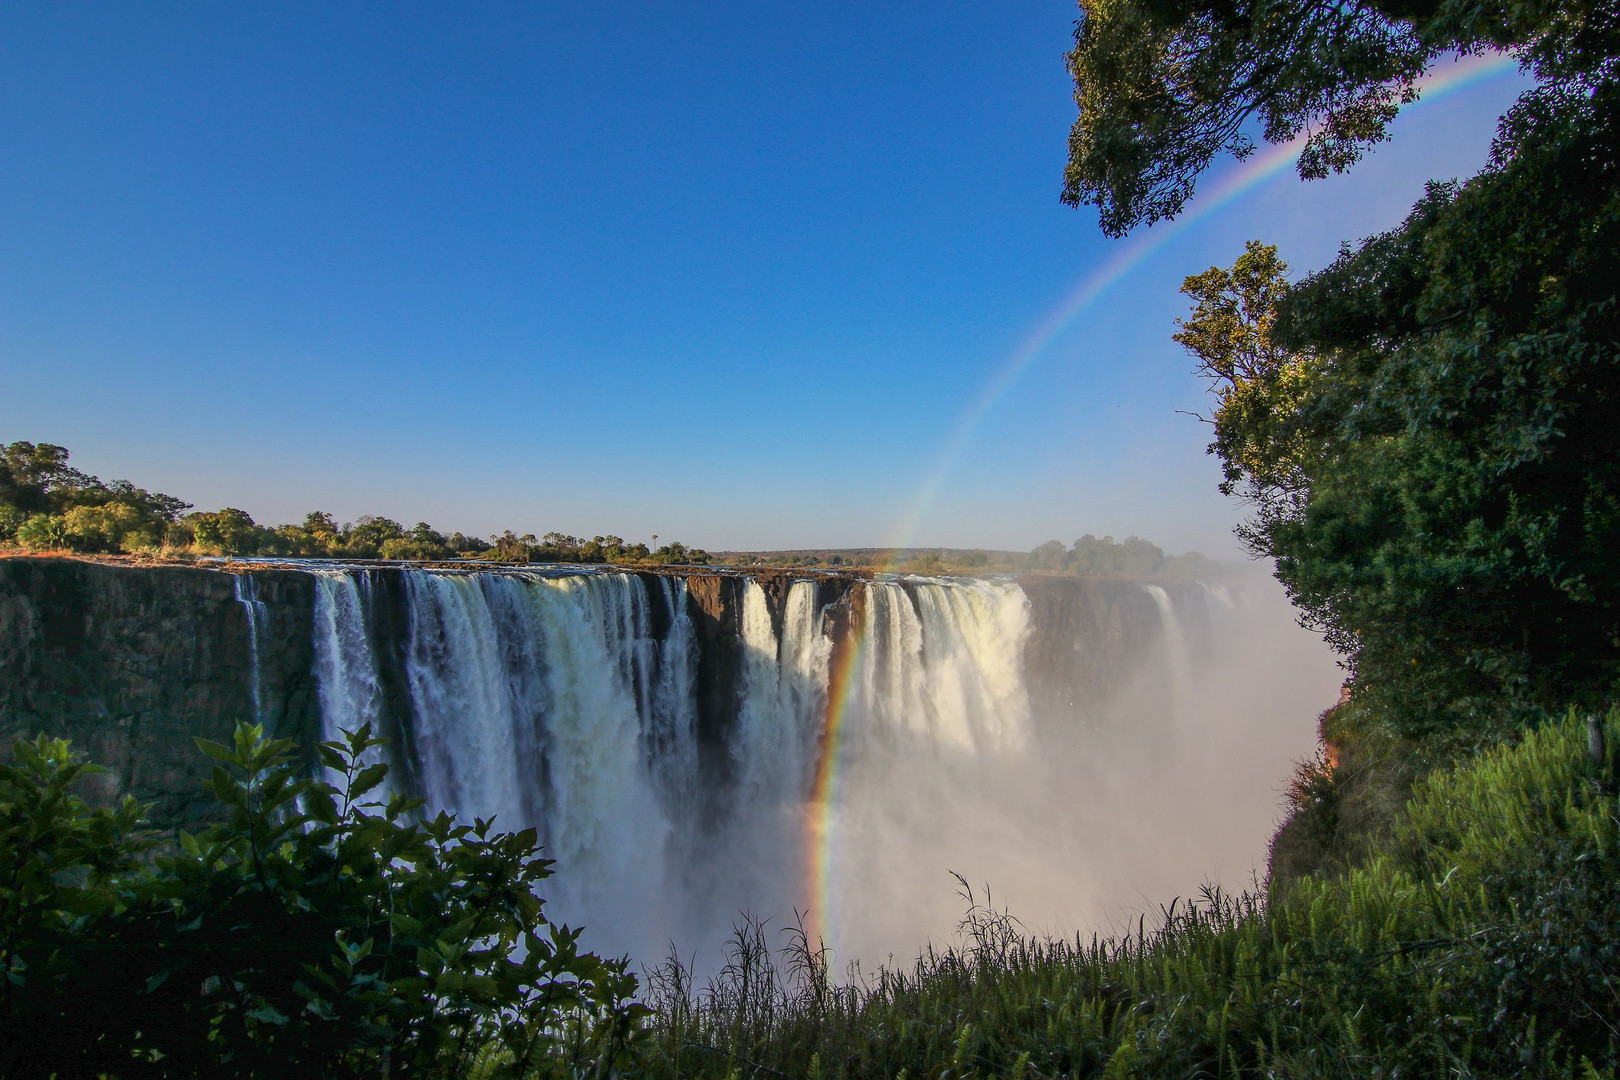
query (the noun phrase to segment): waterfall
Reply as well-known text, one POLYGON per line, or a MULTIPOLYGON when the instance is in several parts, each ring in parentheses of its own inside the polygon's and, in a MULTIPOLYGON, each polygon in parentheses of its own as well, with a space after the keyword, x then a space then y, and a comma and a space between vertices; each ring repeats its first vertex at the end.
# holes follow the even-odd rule
POLYGON ((839 767, 841 780, 826 828, 838 841, 826 872, 833 881, 859 883, 858 887, 829 890, 823 924, 832 942, 856 955, 904 938, 907 924, 950 925, 960 914, 947 871, 978 875, 1019 849, 1030 827, 1009 816, 1006 809, 1030 787, 1030 704, 1023 677, 1023 646, 1028 633, 1028 600, 1020 587, 1010 582, 911 578, 871 583, 863 633, 868 645, 859 659, 839 767))
POLYGON ((917 579, 875 583, 870 586, 865 634, 870 643, 859 675, 856 713, 864 718, 863 735, 891 746, 902 736, 919 742, 933 752, 967 755, 1015 752, 1025 744, 1029 722, 1029 704, 1022 673, 1022 648, 1028 632, 1028 602, 1018 585, 1000 582, 917 579))
MULTIPOLYGON (((369 722, 378 733, 382 729, 383 705, 378 661, 372 647, 366 609, 361 590, 362 572, 321 570, 315 572, 314 633, 314 673, 322 722, 321 741, 344 742, 347 733, 355 732, 369 722)), ((339 777, 328 774, 327 782, 338 783, 339 777)))
MULTIPOLYGON (((1115 862, 1128 867, 1149 841, 1127 839, 1176 800, 1165 794, 1230 741, 1217 725, 1169 729, 1150 721, 1163 711, 1166 681, 1184 708, 1194 674, 1188 626, 1162 586, 1118 584, 1085 618, 1125 619, 1092 644, 1157 641, 1115 705, 1088 708, 1085 722, 1033 721, 1025 645, 1033 633, 1030 596, 1014 581, 913 577, 788 580, 709 572, 681 575, 574 569, 323 568, 315 574, 314 675, 326 739, 369 722, 389 741, 390 789, 422 797, 430 809, 495 819, 498 829, 535 828, 558 873, 542 887, 554 919, 587 927, 586 947, 654 964, 672 942, 711 969, 739 911, 781 920, 823 903, 815 918, 843 959, 912 948, 930 934, 948 934, 962 913, 946 871, 1012 888, 1015 912, 1072 920, 1076 903, 1095 917, 1096 880, 1110 837, 1124 830, 1115 862), (838 777, 826 802, 810 798, 823 753, 838 777), (850 664, 832 703, 831 660, 836 651, 850 664), (1204 742, 1181 753, 1162 752, 1170 734, 1204 742), (830 713, 843 718, 835 745, 822 726, 830 713), (825 857, 810 838, 831 837, 825 857)), ((1221 813, 1205 811, 1200 819, 1153 826, 1153 843, 1172 836, 1200 851, 1231 851, 1221 813)), ((1221 633, 1235 642, 1242 625, 1235 614, 1221 633)), ((1076 643, 1070 664, 1093 664, 1076 643)), ((1209 701, 1204 673, 1197 705, 1209 701)), ((1099 674, 1094 685, 1126 684, 1099 674)))
POLYGON ((657 578, 661 605, 670 622, 663 641, 658 645, 657 672, 645 727, 645 752, 666 817, 681 835, 690 835, 695 829, 700 790, 695 701, 696 658, 693 625, 688 611, 689 587, 685 579, 662 575, 657 578))
MULTIPOLYGON (((535 827, 560 872, 546 894, 559 918, 592 924, 599 947, 655 956, 675 933, 715 941, 739 909, 780 913, 804 908, 805 818, 828 702, 832 639, 814 580, 787 581, 773 599, 756 579, 732 579, 736 608, 735 714, 705 752, 697 704, 699 648, 689 583, 680 577, 618 573, 479 572, 402 568, 393 570, 325 569, 316 572, 315 672, 327 740, 367 722, 395 741, 385 753, 398 769, 391 785, 464 817, 493 817, 501 828, 535 827), (385 579, 404 618, 385 619, 373 594, 385 579)), ((1018 672, 1029 604, 1015 584, 910 578, 870 583, 863 636, 873 643, 861 663, 849 726, 863 773, 880 778, 918 753, 972 759, 1017 756, 1027 739, 1029 707, 1018 672)))
POLYGON ((820 612, 814 609, 815 584, 795 581, 789 588, 783 616, 783 635, 778 642, 765 593, 756 581, 744 582, 741 638, 743 647, 742 689, 737 731, 729 750, 739 777, 738 803, 752 813, 768 812, 771 806, 796 806, 806 795, 814 762, 812 758, 822 715, 827 662, 831 647, 823 632, 820 612))
POLYGON ((1178 719, 1190 698, 1191 672, 1191 655, 1183 628, 1171 598, 1163 587, 1153 584, 1143 584, 1142 588, 1151 596, 1159 612, 1162 629, 1162 638, 1171 678, 1172 709, 1178 719))
POLYGON ((265 720, 262 681, 262 653, 264 638, 268 630, 269 607, 259 599, 256 579, 251 574, 240 573, 233 575, 234 597, 245 609, 249 640, 249 689, 254 724, 262 724, 265 720))
POLYGON ((784 611, 782 640, 779 650, 779 696, 782 712, 792 726, 789 736, 796 759, 792 777, 800 783, 805 783, 815 764, 813 757, 820 734, 820 722, 825 713, 832 642, 826 632, 823 613, 816 605, 817 589, 812 581, 796 581, 788 589, 784 611))

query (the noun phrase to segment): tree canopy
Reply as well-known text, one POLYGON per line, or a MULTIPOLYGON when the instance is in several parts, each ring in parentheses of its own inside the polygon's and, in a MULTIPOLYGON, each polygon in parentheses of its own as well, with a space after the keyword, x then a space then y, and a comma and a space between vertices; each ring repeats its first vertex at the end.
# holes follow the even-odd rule
POLYGON ((174 497, 148 491, 123 480, 106 483, 69 465, 70 451, 55 444, 18 441, 0 445, 0 548, 15 546, 37 551, 60 550, 88 553, 148 553, 409 560, 489 559, 506 562, 655 563, 666 565, 707 564, 709 553, 674 541, 655 550, 611 534, 584 539, 556 532, 518 536, 509 530, 488 540, 458 532, 444 534, 423 521, 408 528, 389 518, 367 514, 342 525, 327 511, 311 511, 300 524, 261 525, 239 507, 186 514, 192 505, 174 497))
MULTIPOLYGON (((1217 386, 1214 451, 1225 463, 1225 487, 1255 508, 1242 533, 1256 553, 1269 556, 1306 617, 1350 656, 1360 690, 1386 696, 1406 724, 1423 728, 1575 700, 1596 701, 1613 692, 1620 677, 1620 310, 1620 47, 1620 13, 1580 3, 1470 8, 1457 4, 1356 7, 1355 19, 1375 19, 1392 40, 1380 64, 1488 45, 1513 48, 1540 79, 1502 120, 1488 167, 1464 183, 1434 184, 1401 226, 1343 251, 1332 265, 1293 284, 1275 248, 1254 242, 1230 270, 1212 269, 1185 281, 1196 308, 1176 336, 1217 386)), ((1085 83, 1077 139, 1114 124, 1158 133, 1138 143, 1154 167, 1108 176, 1088 163, 1086 143, 1070 163, 1074 190, 1104 208, 1104 226, 1120 229, 1176 210, 1214 151, 1244 149, 1237 134, 1218 147, 1187 126, 1187 79, 1210 64, 1230 73, 1243 48, 1267 57, 1229 101, 1191 97, 1240 127, 1250 113, 1267 119, 1266 137, 1289 137, 1296 119, 1325 141, 1322 156, 1381 137, 1382 123, 1339 145, 1330 110, 1366 91, 1379 64, 1348 64, 1340 84, 1317 81, 1318 51, 1362 40, 1312 5, 1111 5, 1086 2, 1073 63, 1085 83), (1107 32, 1159 44, 1150 53, 1159 102, 1114 103, 1090 52, 1107 32), (1297 12, 1300 29, 1272 40, 1261 33, 1284 10, 1297 12), (1275 111, 1301 93, 1319 113, 1275 111)), ((1402 67, 1377 85, 1398 90, 1413 73, 1402 67)), ((1307 152, 1302 172, 1319 171, 1307 152)))
POLYGON ((1080 0, 1081 13, 1068 61, 1080 113, 1071 132, 1062 201, 1099 208, 1103 230, 1113 236, 1176 214, 1194 192, 1197 176, 1224 152, 1242 159, 1255 149, 1257 136, 1274 144, 1305 136, 1298 169, 1307 178, 1344 170, 1385 137, 1399 106, 1415 98, 1417 78, 1444 55, 1509 49, 1541 80, 1542 87, 1582 92, 1613 78, 1620 19, 1603 0, 1522 0, 1507 5, 1466 0, 1383 0, 1348 5, 1327 0, 1080 0))

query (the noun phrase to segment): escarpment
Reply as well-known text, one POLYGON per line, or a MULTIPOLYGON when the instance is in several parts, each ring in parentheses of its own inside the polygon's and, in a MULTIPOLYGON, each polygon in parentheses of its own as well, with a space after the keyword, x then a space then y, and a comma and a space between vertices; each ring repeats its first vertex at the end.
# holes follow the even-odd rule
MULTIPOLYGON (((422 683, 433 663, 427 586, 435 576, 488 584, 501 577, 585 580, 617 572, 549 567, 434 570, 388 565, 333 567, 243 564, 208 567, 116 564, 69 558, 0 558, 0 745, 39 733, 67 738, 109 771, 93 781, 98 799, 129 793, 154 804, 153 820, 170 827, 197 819, 208 765, 194 747, 195 738, 226 739, 238 721, 251 720, 305 748, 330 735, 335 715, 370 717, 381 734, 398 744, 402 783, 421 787, 431 748, 419 745, 429 698, 422 683)), ((864 656, 898 662, 890 650, 944 648, 927 619, 960 618, 911 581, 897 585, 917 629, 874 622, 871 575, 839 572, 693 568, 619 571, 631 608, 642 649, 669 650, 680 635, 680 657, 651 658, 631 679, 676 678, 689 698, 692 747, 710 789, 734 782, 739 774, 737 732, 749 719, 750 660, 798 635, 805 650, 823 649, 819 680, 864 656), (747 625, 749 603, 761 604, 766 625, 747 625)), ((1206 597, 1196 583, 1149 585, 1108 579, 1031 575, 998 586, 1023 604, 1021 663, 1016 689, 1038 723, 1089 723, 1135 679, 1170 629, 1193 651, 1207 635, 1206 597)), ((830 686, 797 687, 809 711, 828 709, 830 686)))

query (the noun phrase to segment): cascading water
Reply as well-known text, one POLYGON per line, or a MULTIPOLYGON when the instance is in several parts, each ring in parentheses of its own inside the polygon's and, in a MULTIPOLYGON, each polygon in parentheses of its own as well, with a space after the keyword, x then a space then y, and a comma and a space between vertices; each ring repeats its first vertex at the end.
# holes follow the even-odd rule
POLYGON ((1189 648, 1180 620, 1170 596, 1162 586, 1154 584, 1143 584, 1142 588, 1151 596, 1158 610, 1162 626, 1162 642, 1167 656, 1172 694, 1172 709, 1179 714, 1179 707, 1187 698, 1190 692, 1191 670, 1192 666, 1189 648))
POLYGON ((848 955, 879 956, 905 939, 908 925, 950 926, 960 911, 946 871, 987 871, 982 855, 1004 845, 1008 826, 1000 803, 1026 769, 1031 710, 1022 676, 1022 650, 1028 630, 1028 599, 1016 584, 992 581, 913 579, 871 583, 863 634, 864 646, 853 676, 843 745, 829 750, 839 754, 837 794, 822 830, 835 839, 826 857, 823 930, 848 955))
POLYGON ((235 598, 244 608, 249 634, 249 690, 254 723, 263 723, 265 718, 262 678, 263 669, 262 650, 269 623, 269 608, 258 596, 257 581, 251 574, 233 574, 233 586, 235 598))
MULTIPOLYGON (((370 723, 375 736, 399 735, 385 724, 385 706, 379 662, 372 645, 370 621, 368 617, 370 578, 367 571, 324 570, 316 572, 314 608, 314 674, 322 718, 322 742, 344 742, 347 735, 370 723)), ((397 774, 372 794, 382 801, 398 783, 397 774)), ((366 754, 362 762, 369 765, 385 758, 382 752, 374 749, 366 754)), ((327 781, 337 784, 340 778, 329 774, 327 781)))
MULTIPOLYGON (((1071 725, 1054 733, 1033 718, 1024 660, 1031 602, 1013 581, 880 578, 820 594, 817 582, 723 578, 730 629, 717 629, 712 588, 703 610, 682 576, 609 572, 352 568, 316 571, 315 672, 326 738, 367 721, 389 738, 396 785, 462 816, 496 817, 498 828, 536 827, 558 871, 544 889, 554 918, 586 926, 589 947, 654 962, 671 943, 711 966, 739 911, 782 919, 822 903, 813 919, 843 956, 877 958, 949 931, 961 911, 945 872, 1014 886, 1015 909, 1053 920, 1100 917, 1090 878, 1108 869, 1098 853, 1122 826, 1107 815, 1153 787, 1114 791, 1106 765, 1123 752, 1071 725), (839 776, 826 803, 811 797, 818 767, 831 761, 839 776), (833 656, 841 647, 849 678, 833 680, 833 656), (845 718, 835 745, 824 722, 834 712, 845 718), (810 847, 820 837, 834 838, 825 854, 810 847)), ((1161 637, 1172 668, 1192 663, 1174 600, 1164 588, 1146 585, 1163 622, 1161 637)))
POLYGON ((745 581, 741 636, 744 656, 738 726, 729 748, 738 782, 737 794, 746 806, 797 805, 808 786, 814 746, 821 717, 819 689, 825 684, 827 655, 831 652, 814 607, 814 584, 807 582, 794 583, 789 589, 782 639, 778 641, 765 593, 756 581, 745 581))

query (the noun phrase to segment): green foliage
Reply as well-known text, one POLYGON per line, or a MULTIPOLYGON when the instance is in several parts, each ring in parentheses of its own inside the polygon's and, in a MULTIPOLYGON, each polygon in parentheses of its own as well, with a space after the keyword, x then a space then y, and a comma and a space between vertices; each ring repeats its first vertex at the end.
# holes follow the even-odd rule
POLYGON ((25 514, 39 513, 63 509, 72 493, 96 486, 99 482, 67 464, 71 454, 64 448, 53 444, 17 441, 0 447, 0 502, 13 506, 25 514))
MULTIPOLYGON (((1334 881, 1307 879, 1270 899, 1207 892, 1196 905, 1171 904, 1151 930, 1144 918, 1133 935, 1067 942, 1031 938, 1012 918, 963 888, 969 906, 960 947, 925 954, 911 968, 835 986, 827 979, 826 956, 790 930, 783 964, 774 963, 758 923, 739 927, 726 968, 700 993, 679 963, 668 963, 652 978, 654 1055, 644 1057, 646 1076, 819 1075, 844 1078, 1049 1076, 1126 1078, 1447 1076, 1612 1077, 1620 1040, 1620 832, 1615 800, 1616 754, 1592 759, 1586 720, 1570 717, 1419 782, 1388 853, 1334 881)), ((1604 725, 1609 748, 1620 738, 1620 712, 1604 725)))
POLYGON ((1313 178, 1344 170, 1385 137, 1398 106, 1415 98, 1415 81, 1432 62, 1449 53, 1509 49, 1545 83, 1590 86, 1612 76, 1616 31, 1611 7, 1598 0, 1530 0, 1502 6, 1460 2, 1415 4, 1395 0, 1349 5, 1319 0, 1237 0, 1221 3, 1175 0, 1083 0, 1068 65, 1075 81, 1078 116, 1070 137, 1063 202, 1098 206, 1103 230, 1113 236, 1176 214, 1192 195, 1197 177, 1223 152, 1243 159, 1255 148, 1252 129, 1271 144, 1306 136, 1298 167, 1302 177, 1313 178))
POLYGON ((259 527, 247 512, 234 508, 226 508, 216 512, 190 514, 183 520, 192 532, 192 542, 198 550, 210 554, 253 554, 272 546, 267 530, 259 527))
POLYGON ((35 550, 61 550, 69 548, 70 540, 64 519, 60 515, 37 514, 30 517, 17 528, 16 539, 23 547, 35 550))
POLYGON ((1075 574, 1130 577, 1196 578, 1218 576, 1222 570, 1220 564, 1196 551, 1171 557, 1151 541, 1133 535, 1120 542, 1109 536, 1099 538, 1087 533, 1075 541, 1071 549, 1065 551, 1058 541, 1050 541, 1031 552, 1028 559, 1028 568, 1038 570, 1067 570, 1075 574))
POLYGON ((1247 153, 1251 117, 1272 142, 1308 133, 1300 170, 1309 177, 1348 166, 1384 129, 1417 74, 1446 51, 1512 50, 1538 80, 1503 119, 1488 168, 1464 184, 1434 185, 1401 227, 1343 252, 1332 266, 1294 285, 1275 249, 1253 242, 1233 267, 1188 277, 1184 289, 1197 305, 1176 336, 1217 386, 1214 444, 1225 466, 1224 490, 1249 500, 1255 513, 1240 532, 1257 554, 1271 557, 1304 618, 1351 658, 1358 696, 1372 700, 1402 737, 1484 743, 1566 701, 1605 701, 1620 682, 1620 425, 1615 424, 1620 351, 1620 38, 1611 9, 1596 2, 1343 6, 1308 0, 1241 0, 1237 3, 1084 0, 1071 61, 1080 102, 1066 197, 1102 207, 1104 229, 1115 232, 1177 212, 1216 153, 1247 153))
POLYGON ((652 561, 665 565, 701 565, 709 562, 709 556, 706 551, 696 548, 689 548, 679 542, 672 542, 653 551, 649 557, 652 561))
POLYGON ((70 454, 65 448, 51 444, 19 441, 0 447, 0 542, 14 540, 26 548, 91 552, 147 551, 162 545, 166 530, 189 505, 175 498, 135 487, 127 481, 103 482, 68 465, 70 454))
POLYGON ((68 789, 86 769, 59 740, 17 744, 14 764, 0 767, 0 1073, 17 1078, 61 1076, 464 1076, 572 1075, 609 1068, 634 1038, 642 1008, 630 1001, 637 983, 623 967, 577 949, 578 931, 549 924, 534 888, 552 872, 536 850, 534 832, 495 833, 487 820, 464 825, 443 814, 424 819, 417 801, 382 795, 387 766, 364 764, 375 742, 367 728, 320 748, 321 763, 341 784, 312 780, 287 741, 265 740, 258 728, 242 725, 231 746, 199 743, 217 763, 209 786, 227 818, 152 859, 138 828, 140 808, 128 800, 116 809, 90 809, 68 789))
POLYGON ((1291 513, 1304 489, 1304 446, 1292 420, 1305 395, 1308 353, 1290 352, 1275 342, 1273 332, 1279 306, 1291 290, 1286 264, 1278 258, 1276 247, 1251 241, 1230 271, 1214 268, 1186 279, 1181 291, 1196 300, 1195 310, 1173 337, 1198 359, 1198 372, 1210 379, 1218 401, 1214 424, 1216 438, 1210 449, 1221 457, 1224 470, 1223 494, 1238 494, 1254 503, 1264 518, 1291 513))
POLYGON ((1110 535, 1099 539, 1089 533, 1075 541, 1067 563, 1078 574, 1107 574, 1131 576, 1151 576, 1163 572, 1170 562, 1163 551, 1151 542, 1132 535, 1122 542, 1115 541, 1110 535))
POLYGON ((1308 619, 1353 659, 1358 694, 1374 696, 1404 733, 1445 738, 1465 727, 1488 741, 1494 727, 1565 700, 1602 701, 1620 676, 1620 426, 1614 422, 1620 333, 1620 84, 1605 81, 1579 94, 1554 88, 1528 98, 1506 119, 1492 168, 1463 185, 1434 185, 1403 226, 1343 253, 1333 265, 1290 289, 1273 250, 1253 243, 1236 267, 1187 279, 1199 307, 1178 336, 1221 387, 1214 450, 1224 458, 1228 485, 1257 507, 1243 534, 1255 551, 1277 559, 1278 574, 1308 619))
POLYGON ((1032 570, 1061 571, 1069 565, 1072 558, 1069 551, 1062 542, 1054 539, 1037 546, 1029 554, 1029 565, 1032 570))
POLYGON ((20 528, 27 521, 29 516, 23 510, 12 504, 0 503, 0 544, 15 539, 20 528))

